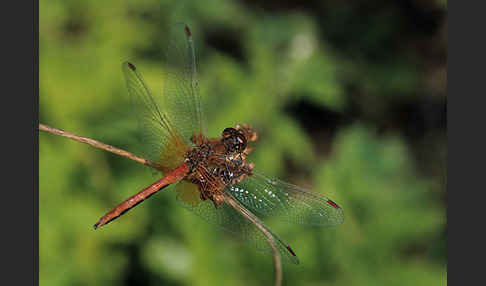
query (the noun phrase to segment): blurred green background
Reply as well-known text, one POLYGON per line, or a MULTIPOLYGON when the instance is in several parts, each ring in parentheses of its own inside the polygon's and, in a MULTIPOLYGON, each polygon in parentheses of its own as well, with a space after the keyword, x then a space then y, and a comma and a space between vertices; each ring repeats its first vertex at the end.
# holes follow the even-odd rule
MULTIPOLYGON (((199 55, 201 91, 209 124, 209 135, 216 136, 226 127, 246 122, 256 129, 260 137, 250 158, 262 172, 327 195, 341 205, 345 214, 345 223, 337 227, 323 228, 287 224, 273 219, 267 224, 294 248, 302 263, 298 266, 284 265, 283 285, 446 285, 447 259, 446 182, 447 148, 446 143, 447 1, 304 1, 230 1, 218 0, 196 1, 41 1, 39 9, 39 72, 40 122, 138 153, 137 122, 131 110, 120 64, 127 59, 135 63, 156 95, 160 96, 163 83, 163 53, 167 43, 166 33, 170 24, 182 21, 189 24, 194 35, 199 55)), ((52 134, 40 133, 39 138, 39 223, 40 285, 272 285, 274 276, 272 259, 179 206, 171 189, 161 192, 112 223, 96 231, 91 227, 105 212, 157 179, 146 167, 127 159, 52 134)))

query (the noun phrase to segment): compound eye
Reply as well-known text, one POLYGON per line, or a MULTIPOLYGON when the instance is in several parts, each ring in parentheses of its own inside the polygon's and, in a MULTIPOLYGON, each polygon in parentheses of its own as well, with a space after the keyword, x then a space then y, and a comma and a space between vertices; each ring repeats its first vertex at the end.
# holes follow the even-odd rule
POLYGON ((232 128, 225 128, 222 133, 222 141, 226 148, 227 152, 241 152, 246 149, 247 144, 247 140, 245 134, 240 130, 239 130, 232 128))

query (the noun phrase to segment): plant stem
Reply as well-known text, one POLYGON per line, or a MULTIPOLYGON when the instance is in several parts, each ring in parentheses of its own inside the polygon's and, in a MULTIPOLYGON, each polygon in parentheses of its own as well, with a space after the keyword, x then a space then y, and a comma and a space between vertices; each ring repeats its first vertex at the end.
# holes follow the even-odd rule
POLYGON ((149 160, 136 155, 126 151, 90 138, 80 136, 63 130, 48 126, 43 124, 39 124, 39 130, 51 133, 57 135, 65 137, 76 141, 81 142, 106 151, 128 158, 137 162, 154 168, 159 170, 163 168, 160 165, 149 160))

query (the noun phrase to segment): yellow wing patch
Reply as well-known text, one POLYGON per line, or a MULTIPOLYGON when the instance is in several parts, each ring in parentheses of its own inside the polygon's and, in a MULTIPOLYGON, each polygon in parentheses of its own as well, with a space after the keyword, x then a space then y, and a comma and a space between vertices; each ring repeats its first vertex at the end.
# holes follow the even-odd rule
POLYGON ((184 202, 193 207, 197 207, 201 201, 201 198, 199 190, 197 185, 186 181, 182 181, 176 186, 177 198, 183 202, 184 202))

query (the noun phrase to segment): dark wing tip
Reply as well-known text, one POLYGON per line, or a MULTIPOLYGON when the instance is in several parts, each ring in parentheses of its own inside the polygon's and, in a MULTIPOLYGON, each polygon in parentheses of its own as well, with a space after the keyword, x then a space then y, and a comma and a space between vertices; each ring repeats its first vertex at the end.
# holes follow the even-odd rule
POLYGON ((293 257, 291 259, 292 263, 296 264, 296 265, 300 264, 299 260, 297 256, 293 250, 292 250, 290 246, 287 245, 286 248, 293 257))
POLYGON ((187 36, 190 37, 191 35, 191 33, 188 26, 187 25, 186 23, 185 27, 185 31, 187 36))
POLYGON ((128 67, 134 71, 136 70, 136 68, 132 63, 128 62, 127 63, 128 67))
POLYGON ((329 203, 327 204, 329 204, 335 208, 338 209, 340 208, 336 203, 331 200, 326 201, 329 203))
POLYGON ((295 257, 296 257, 296 255, 293 250, 292 250, 290 246, 286 246, 287 250, 295 257))

